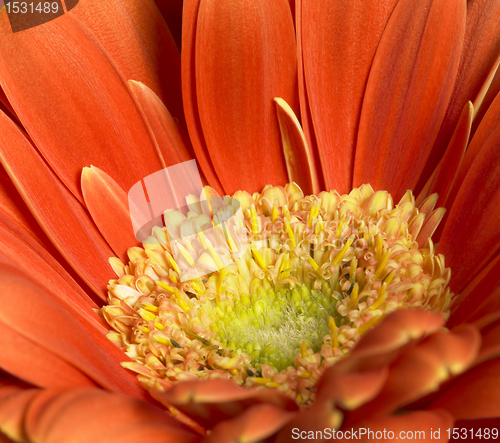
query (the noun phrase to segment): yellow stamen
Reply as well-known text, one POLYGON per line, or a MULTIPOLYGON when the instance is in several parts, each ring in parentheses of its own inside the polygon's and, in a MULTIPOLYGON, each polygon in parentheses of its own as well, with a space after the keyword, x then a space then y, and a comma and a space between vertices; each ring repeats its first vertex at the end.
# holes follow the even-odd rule
POLYGON ((341 250, 340 250, 332 261, 332 264, 335 265, 339 264, 347 252, 354 240, 354 236, 351 236, 348 240, 344 245, 341 250))
POLYGON ((338 336, 337 327, 333 317, 330 316, 328 320, 329 321, 329 325, 331 337, 331 344, 333 348, 337 348, 338 346, 338 336))

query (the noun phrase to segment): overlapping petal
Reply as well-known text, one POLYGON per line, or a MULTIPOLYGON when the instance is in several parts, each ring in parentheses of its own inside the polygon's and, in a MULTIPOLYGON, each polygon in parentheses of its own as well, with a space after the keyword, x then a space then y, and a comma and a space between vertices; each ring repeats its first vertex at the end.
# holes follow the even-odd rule
POLYGON ((100 44, 84 25, 69 13, 44 24, 44 32, 37 32, 36 27, 12 35, 5 10, 0 11, 0 30, 3 36, 0 42, 0 83, 24 127, 36 144, 41 153, 71 192, 81 201, 80 178, 82 166, 91 164, 109 172, 116 171, 116 180, 124 189, 128 189, 137 181, 163 167, 156 145, 139 109, 123 76, 100 44), (125 149, 128 155, 121 155, 125 149))
POLYGON ((113 254, 82 206, 77 200, 54 175, 32 146, 15 125, 5 114, 0 113, 0 125, 2 129, 2 139, 0 145, 0 161, 6 169, 30 210, 47 235, 63 256, 96 294, 103 298, 105 285, 109 277, 107 261, 113 254), (42 188, 44 193, 39 192, 42 188))
POLYGON ((351 1, 348 6, 343 0, 331 0, 319 2, 312 0, 302 0, 300 8, 297 12, 300 16, 300 50, 302 55, 305 80, 305 90, 301 90, 302 96, 307 93, 307 97, 301 97, 302 101, 309 109, 312 119, 314 135, 320 153, 321 165, 327 190, 334 189, 341 193, 350 192, 352 185, 356 140, 364 94, 368 76, 382 33, 397 2, 396 0, 351 1))
POLYGON ((98 0, 86 0, 79 4, 77 8, 72 9, 71 13, 85 24, 99 41, 116 64, 125 79, 133 79, 144 83, 155 92, 184 129, 185 125, 184 115, 182 107, 180 54, 170 32, 153 0, 109 0, 104 3, 98 0))
POLYGON ((240 189, 256 191, 269 183, 286 184, 287 178, 276 114, 272 100, 275 96, 283 98, 293 109, 297 110, 297 64, 293 24, 289 3, 285 0, 278 0, 272 3, 262 0, 231 2, 202 1, 188 1, 185 24, 191 35, 183 46, 186 53, 182 58, 190 60, 183 67, 183 90, 185 94, 185 107, 191 106, 187 116, 188 126, 197 156, 201 154, 203 170, 210 183, 211 177, 204 164, 205 148, 209 150, 211 161, 226 193, 233 193, 240 189))
POLYGON ((195 443, 201 441, 201 437, 156 407, 145 402, 128 396, 108 393, 95 389, 82 388, 67 390, 15 390, 3 398, 3 404, 0 408, 0 430, 9 436, 42 443, 67 442, 94 442, 111 443, 136 442, 140 439, 185 443, 195 443))
MULTIPOLYGON (((125 355, 115 347, 101 332, 97 332, 89 326, 85 328, 78 322, 60 305, 49 295, 47 291, 25 278, 14 273, 8 267, 0 266, 0 276, 2 281, 0 322, 24 339, 32 342, 47 352, 53 353, 55 357, 71 365, 104 388, 114 392, 123 392, 141 398, 145 398, 145 392, 137 386, 133 376, 120 367, 120 362, 127 359, 125 355)), ((50 386, 50 377, 46 382, 43 386, 50 386)))
POLYGON ((369 182, 374 188, 388 190, 398 200, 407 190, 415 187, 440 128, 453 87, 460 57, 465 27, 466 3, 452 0, 427 0, 423 3, 410 0, 401 0, 395 8, 384 31, 368 78, 359 127, 354 170, 354 187, 369 182))
POLYGON ((467 153, 460 170, 464 173, 459 173, 457 180, 461 187, 454 201, 441 237, 437 252, 444 254, 447 259, 447 265, 453 269, 452 279, 450 284, 453 291, 459 293, 473 280, 477 271, 481 271, 499 251, 500 235, 498 228, 498 218, 500 214, 500 151, 499 147, 500 127, 499 123, 500 107, 500 95, 489 109, 475 135, 468 150, 474 153, 474 159, 467 153), (461 253, 465 247, 467 254, 467 260, 463 260, 461 253))

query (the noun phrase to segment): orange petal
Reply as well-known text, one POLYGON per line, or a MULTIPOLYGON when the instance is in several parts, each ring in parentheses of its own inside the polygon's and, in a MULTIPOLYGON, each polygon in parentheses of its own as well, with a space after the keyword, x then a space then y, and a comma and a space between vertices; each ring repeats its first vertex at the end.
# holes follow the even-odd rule
POLYGON ((17 442, 22 441, 27 441, 28 437, 26 435, 23 424, 24 413, 30 402, 36 395, 38 391, 37 389, 24 390, 13 387, 2 387, 0 390, 0 432, 3 433, 17 442))
MULTIPOLYGON (((63 391, 59 390, 32 390, 18 392, 7 398, 11 407, 15 412, 15 420, 11 420, 10 429, 15 429, 16 424, 20 432, 25 431, 25 440, 43 443, 60 442, 90 442, 101 443, 136 442, 149 437, 151 441, 162 441, 166 438, 170 441, 195 443, 202 439, 196 434, 158 408, 140 400, 123 395, 112 394, 96 389, 80 388, 63 391)), ((5 426, 0 413, 0 426, 5 426)))
POLYGON ((214 166, 226 193, 231 194, 241 189, 251 192, 260 191, 266 184, 283 185, 287 182, 287 177, 276 113, 273 101, 274 97, 282 97, 296 112, 298 100, 296 78, 297 61, 293 23, 288 0, 241 0, 234 2, 215 2, 202 0, 198 11, 195 44, 195 55, 194 74, 196 78, 196 97, 203 135, 214 166))
POLYGON ((0 166, 1 171, 0 176, 0 206, 2 210, 0 213, 0 224, 17 233, 23 238, 27 236, 32 240, 40 245, 53 256, 58 256, 57 250, 47 237, 20 196, 13 183, 8 176, 4 169, 0 166))
POLYGON ((344 432, 351 432, 351 434, 345 434, 345 438, 337 438, 336 440, 346 443, 354 441, 365 442, 376 440, 392 441, 397 439, 424 442, 441 442, 446 443, 448 439, 447 429, 453 427, 453 419, 450 414, 445 411, 437 410, 434 411, 424 411, 412 412, 398 416, 381 417, 376 419, 368 420, 358 423, 354 429, 346 427, 340 429, 344 432), (357 438, 353 438, 352 431, 358 429, 357 438), (371 430, 374 434, 367 434, 371 430))
POLYGON ((142 83, 130 80, 129 85, 134 95, 141 107, 147 119, 165 161, 166 166, 170 166, 193 159, 195 156, 191 146, 185 144, 177 124, 169 111, 158 97, 152 90, 142 83))
POLYGON ((496 294, 500 285, 500 254, 495 259, 491 261, 487 267, 462 291, 454 302, 453 306, 454 308, 447 325, 453 326, 465 322, 478 321, 484 316, 496 311, 494 307, 497 300, 496 294))
POLYGON ((31 145, 12 122, 0 111, 0 124, 2 135, 0 146, 0 161, 4 166, 33 215, 62 255, 82 278, 101 298, 105 299, 105 288, 110 276, 108 259, 113 253, 104 240, 84 209, 51 172, 47 166, 31 145))
POLYGON ((2 351, 0 355, 0 368, 34 385, 42 387, 71 387, 78 386, 95 387, 96 385, 87 376, 70 364, 56 355, 13 331, 0 321, 0 347, 2 351))
MULTIPOLYGON (((467 16, 464 40, 458 71, 455 83, 445 116, 422 176, 426 178, 431 174, 442 157, 458 122, 463 108, 467 101, 475 99, 487 79, 491 68, 496 64, 498 55, 500 51, 500 36, 498 32, 498 21, 500 17, 500 6, 499 2, 483 1, 467 2, 467 16)), ((492 100, 484 105, 489 106, 492 100)))
POLYGON ((98 0, 87 0, 70 12, 84 23, 97 38, 114 61, 125 78, 140 81, 150 87, 160 98, 183 128, 185 128, 184 114, 182 109, 180 55, 176 45, 158 9, 151 1, 131 0, 124 2, 117 0, 109 0, 105 2, 98 0))
MULTIPOLYGON (((497 322, 481 331, 482 340, 481 344, 481 348, 477 358, 474 364, 478 364, 496 357, 500 357, 500 323, 497 317, 497 322)), ((498 310, 496 314, 500 314, 498 310)))
POLYGON ((316 138, 314 132, 311 112, 308 103, 308 97, 305 82, 303 57, 302 28, 302 0, 297 0, 289 2, 294 13, 294 18, 296 30, 298 73, 298 84, 300 111, 300 117, 301 123, 307 143, 312 153, 319 183, 321 189, 326 189, 324 182, 323 172, 319 166, 321 163, 316 138))
POLYGON ((420 247, 424 247, 428 239, 431 238, 444 216, 446 212, 446 209, 441 207, 433 211, 425 220, 421 230, 418 235, 416 240, 420 247))
POLYGON ((296 11, 300 19, 299 37, 301 44, 299 49, 302 53, 308 104, 314 127, 314 132, 320 154, 322 168, 327 190, 334 189, 341 193, 347 193, 351 191, 355 146, 363 98, 370 68, 383 31, 397 1, 393 0, 358 0, 349 2, 349 8, 343 0, 331 0, 318 2, 314 0, 302 0, 302 7, 296 11))
POLYGON ((196 33, 198 18, 198 13, 201 0, 187 1, 183 8, 182 37, 182 47, 184 48, 181 55, 182 79, 182 93, 186 119, 189 135, 192 142, 196 157, 206 178, 212 187, 216 189, 218 193, 224 195, 225 193, 216 172, 208 151, 205 139, 202 131, 196 95, 195 52, 196 33))
POLYGON ((376 189, 388 190, 398 201, 407 189, 413 189, 416 184, 437 135, 451 94, 458 65, 465 27, 466 3, 452 0, 428 0, 417 2, 410 0, 400 0, 391 16, 378 47, 367 84, 359 128, 354 171, 354 187, 368 182, 376 189))
POLYGON ((472 103, 468 101, 463 110, 454 132, 443 157, 437 168, 435 176, 428 194, 436 193, 440 196, 437 205, 439 207, 444 205, 455 181, 466 150, 469 138, 474 110, 472 103))
POLYGON ((127 261, 127 249, 139 245, 134 235, 128 204, 128 199, 127 195, 119 185, 107 174, 98 168, 92 166, 83 169, 82 174, 82 191, 85 203, 92 217, 100 232, 113 250, 115 254, 123 260, 127 261))
POLYGON ((4 37, 0 40, 0 83, 20 120, 44 157, 73 194, 82 201, 79 183, 82 166, 92 164, 115 175, 118 182, 126 191, 137 181, 163 167, 156 145, 133 96, 122 75, 99 43, 83 24, 69 13, 45 24, 43 33, 34 28, 13 34, 9 30, 5 11, 0 12, 0 31, 4 37))
POLYGON ((157 400, 166 406, 172 405, 207 429, 211 429, 218 423, 236 416, 246 409, 256 404, 269 404, 283 410, 293 412, 298 409, 297 405, 291 398, 272 389, 254 390, 241 387, 230 381, 219 380, 184 382, 176 384, 164 392, 151 390, 150 394, 157 400))
POLYGON ((254 442, 261 441, 277 432, 282 427, 296 414, 289 412, 268 404, 254 406, 247 409, 235 418, 218 424, 204 441, 207 443, 232 443, 237 441, 248 442, 254 442))
POLYGON ((380 324, 366 333, 359 341, 348 357, 338 362, 334 367, 337 373, 373 370, 393 362, 404 352, 418 340, 422 339, 426 335, 436 332, 442 327, 444 320, 442 315, 422 310, 400 310, 388 315, 380 324))
POLYGON ((69 310, 76 319, 92 325, 98 329, 101 333, 105 333, 108 329, 93 310, 98 307, 67 273, 56 260, 35 242, 31 241, 29 236, 16 234, 20 231, 11 231, 0 224, 0 234, 3 244, 1 250, 0 262, 15 269, 17 275, 28 276, 32 281, 37 282, 56 296, 56 301, 69 310))
POLYGON ((288 178, 289 182, 295 182, 300 186, 305 195, 316 194, 320 191, 316 168, 313 155, 308 145, 298 119, 288 104, 282 98, 275 98, 278 118, 281 132, 283 147, 288 173, 288 178))
POLYGON ((345 410, 352 410, 369 401, 377 395, 386 381, 388 373, 387 367, 384 366, 373 371, 368 371, 353 373, 339 374, 334 368, 330 368, 325 371, 320 380, 317 389, 317 403, 332 401, 341 408, 345 410))
POLYGON ((468 419, 477 418, 496 417, 500 416, 500 403, 498 400, 500 397, 500 358, 488 361, 470 370, 447 387, 427 408, 429 409, 440 408, 445 409, 451 413, 455 419, 468 419))
POLYGON ((500 97, 498 97, 490 108, 474 137, 468 150, 476 152, 475 158, 470 162, 470 166, 466 165, 466 156, 461 168, 467 168, 467 173, 451 209, 442 233, 437 252, 445 255, 447 264, 453 271, 450 286, 454 293, 460 293, 491 260, 497 251, 496 245, 500 244, 500 231, 498 227, 498 219, 500 215, 500 194, 498 190, 500 186, 500 126, 499 122, 500 108, 500 97), (462 255, 466 246, 466 257, 462 255))
POLYGON ((440 384, 447 380, 451 375, 458 374, 464 371, 475 360, 480 344, 480 336, 477 330, 470 326, 463 326, 449 333, 438 333, 434 334, 406 353, 397 361, 391 365, 387 381, 377 396, 371 401, 358 408, 349 415, 346 424, 352 425, 365 418, 380 417, 392 413, 410 403, 421 398, 438 389, 440 384))
POLYGON ((138 387, 135 377, 120 366, 120 361, 126 361, 127 357, 112 344, 104 335, 93 333, 91 329, 85 329, 45 291, 30 281, 6 271, 4 266, 0 266, 0 276, 2 280, 2 290, 0 294, 0 321, 14 332, 29 340, 70 364, 74 366, 104 388, 116 392, 125 392, 140 398, 146 397, 146 392, 138 387))

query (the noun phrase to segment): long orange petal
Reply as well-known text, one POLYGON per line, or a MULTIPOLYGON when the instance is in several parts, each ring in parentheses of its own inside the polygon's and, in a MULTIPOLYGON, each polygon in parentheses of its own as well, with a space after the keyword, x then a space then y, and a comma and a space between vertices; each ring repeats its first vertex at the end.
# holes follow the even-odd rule
POLYGON ((260 190, 267 184, 283 185, 288 181, 281 145, 281 138, 273 98, 282 97, 296 112, 298 107, 296 46, 291 11, 287 0, 240 0, 233 2, 215 2, 202 0, 198 13, 195 48, 196 97, 203 134, 214 166, 226 193, 231 194, 241 189, 253 192, 260 190))
POLYGON ((191 0, 185 2, 183 9, 182 21, 182 45, 183 49, 181 54, 182 80, 182 93, 186 119, 189 135, 192 142, 196 157, 206 178, 213 188, 221 195, 225 194, 224 190, 218 177, 208 151, 206 142, 201 125, 197 99, 195 67, 195 53, 198 16, 201 0, 191 0))
POLYGON ((399 200, 406 190, 415 186, 437 135, 451 94, 458 66, 465 27, 466 3, 452 0, 428 0, 417 2, 410 0, 401 0, 397 5, 388 23, 378 47, 368 81, 360 122, 354 171, 354 187, 368 182, 376 189, 383 189, 391 192, 395 199, 399 200))
POLYGON ((314 0, 302 0, 302 6, 300 10, 301 36, 301 51, 303 59, 306 91, 320 157, 327 190, 334 189, 342 194, 350 192, 352 185, 355 146, 365 87, 375 53, 384 29, 397 1, 393 0, 362 0, 350 1, 348 7, 343 0, 330 0, 318 2, 314 0))
POLYGON ((98 307, 88 296, 71 278, 55 259, 35 243, 29 241, 29 237, 18 236, 7 228, 0 226, 0 234, 3 243, 1 250, 0 262, 14 267, 23 275, 28 275, 32 281, 37 282, 57 296, 58 302, 72 313, 77 319, 82 318, 91 323, 103 332, 107 332, 103 322, 92 310, 98 307))
POLYGON ((83 373, 56 355, 13 331, 0 321, 0 348, 3 350, 0 354, 0 368, 34 385, 41 387, 51 386, 54 387, 73 387, 77 386, 96 387, 95 383, 83 373))
POLYGON ((123 260, 127 261, 127 249, 139 245, 134 235, 130 213, 128 205, 128 198, 126 193, 108 174, 96 167, 85 167, 82 173, 82 191, 85 203, 91 215, 99 230, 116 255, 123 260))
POLYGON ((74 366, 104 388, 114 392, 125 392, 140 398, 147 398, 146 392, 138 387, 135 377, 120 366, 120 361, 126 361, 128 357, 120 351, 104 336, 100 333, 93 333, 90 328, 85 329, 44 290, 26 279, 7 271, 4 266, 0 266, 0 276, 2 281, 0 321, 14 332, 29 340, 70 364, 74 366), (121 358, 117 358, 117 354, 121 354, 121 358))
POLYGON ((467 1, 467 16, 464 40, 459 66, 453 92, 448 105, 445 116, 422 176, 424 178, 428 177, 437 165, 443 155, 458 122, 463 108, 467 101, 474 100, 482 87, 489 73, 490 68, 494 66, 500 53, 500 36, 497 31, 500 14, 500 3, 486 0, 467 1))
POLYGON ((288 173, 288 178, 290 182, 296 182, 301 188, 305 195, 320 193, 319 183, 316 168, 313 155, 308 145, 298 119, 288 104, 280 98, 275 98, 278 118, 281 132, 283 147, 288 173))
POLYGON ((470 370, 450 385, 426 408, 430 409, 439 408, 445 409, 451 413, 455 419, 466 419, 492 417, 496 417, 500 416, 500 403, 498 400, 500 397, 500 358, 488 361, 470 370))
POLYGON ((115 175, 118 182, 126 191, 137 181, 163 167, 156 145, 125 79, 99 43, 85 26, 69 13, 45 24, 43 33, 34 28, 13 34, 9 30, 6 14, 3 9, 0 13, 0 31, 4 37, 0 40, 0 83, 22 123, 42 154, 57 174, 76 197, 82 200, 79 182, 82 167, 92 164, 115 175))
POLYGON ((177 124, 169 111, 154 92, 144 84, 136 81, 130 80, 129 85, 133 93, 141 107, 146 117, 157 142, 164 159, 166 166, 170 166, 193 159, 195 156, 191 146, 186 144, 180 132, 177 124))
POLYGON ((311 112, 308 103, 308 98, 305 80, 303 57, 302 30, 302 0, 291 0, 290 4, 294 4, 295 13, 294 18, 295 22, 297 46, 297 55, 298 87, 299 94, 300 116, 301 123, 308 146, 309 146, 313 156, 319 183, 321 189, 326 189, 324 182, 323 173, 320 166, 321 162, 316 139, 314 132, 311 112))
POLYGON ((470 161, 470 166, 466 165, 467 153, 461 168, 469 168, 451 209, 436 252, 445 254, 447 265, 453 270, 450 284, 451 289, 456 293, 460 293, 489 262, 498 253, 497 249, 500 242, 500 231, 498 227, 498 219, 500 215, 500 162, 500 125, 498 121, 500 113, 500 95, 490 108, 472 141, 469 150, 476 152, 475 158, 470 161), (465 260, 463 254, 465 246, 466 250, 465 260))
POLYGON ((111 274, 109 270, 108 259, 113 253, 104 240, 84 209, 51 172, 42 159, 10 119, 0 112, 0 126, 2 134, 0 145, 0 161, 6 169, 28 207, 48 236, 63 256, 83 279, 101 298, 105 299, 105 288, 111 274))
POLYGON ((498 317, 497 320, 494 324, 490 325, 482 330, 481 333, 482 338, 481 347, 477 358, 474 364, 479 364, 494 358, 498 358, 500 355, 500 321, 498 321, 500 318, 500 314, 497 310, 498 317))
POLYGON ((436 193, 440 196, 437 205, 439 207, 444 205, 455 181, 468 143, 473 118, 474 108, 470 101, 465 106, 456 127, 445 153, 438 167, 428 194, 436 193))
POLYGON ((184 129, 186 127, 182 105, 180 55, 177 47, 158 9, 152 1, 134 0, 128 0, 124 2, 119 0, 108 0, 104 2, 97 0, 86 0, 70 12, 83 22, 98 39, 116 64, 126 79, 131 79, 139 81, 149 86, 160 98, 184 129))

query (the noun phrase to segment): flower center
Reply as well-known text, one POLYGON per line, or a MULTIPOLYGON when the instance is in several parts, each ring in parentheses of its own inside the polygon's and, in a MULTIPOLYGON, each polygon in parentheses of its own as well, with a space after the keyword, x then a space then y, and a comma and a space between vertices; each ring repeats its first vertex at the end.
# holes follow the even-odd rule
POLYGON ((119 279, 110 281, 108 306, 102 307, 102 314, 113 329, 107 336, 135 361, 122 365, 136 372, 144 386, 167 387, 180 380, 222 378, 249 387, 272 387, 288 394, 303 406, 313 402, 315 386, 323 371, 348 353, 364 333, 395 309, 416 307, 447 313, 453 296, 447 287, 451 272, 444 267, 444 257, 435 254, 430 236, 444 213, 442 209, 433 210, 437 199, 432 195, 417 208, 412 193, 408 192, 395 207, 388 192, 375 192, 367 184, 343 196, 331 191, 305 197, 296 184, 284 187, 266 187, 261 194, 236 193, 244 214, 246 248, 242 247, 237 228, 218 225, 231 204, 230 198, 211 210, 211 220, 200 212, 201 205, 191 197, 188 215, 170 212, 164 217, 172 222, 168 228, 155 228, 143 248, 130 248, 128 265, 115 258, 110 261, 119 279), (174 232, 191 234, 175 242, 170 235, 174 232))
POLYGON ((279 371, 285 370, 289 366, 294 366, 294 359, 300 350, 301 343, 305 341, 306 346, 317 352, 321 349, 323 337, 330 333, 329 319, 335 312, 335 298, 331 297, 331 289, 329 295, 317 290, 311 290, 304 284, 290 289, 282 288, 276 291, 272 288, 265 290, 260 284, 252 294, 243 293, 238 297, 220 304, 221 310, 217 310, 217 303, 205 304, 200 311, 208 314, 212 322, 210 328, 214 333, 215 338, 222 343, 222 348, 229 348, 238 354, 245 353, 250 356, 252 367, 258 367, 262 364, 271 365, 279 371))

